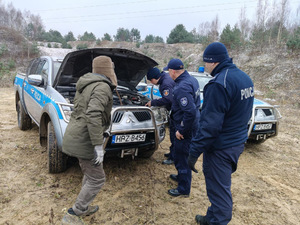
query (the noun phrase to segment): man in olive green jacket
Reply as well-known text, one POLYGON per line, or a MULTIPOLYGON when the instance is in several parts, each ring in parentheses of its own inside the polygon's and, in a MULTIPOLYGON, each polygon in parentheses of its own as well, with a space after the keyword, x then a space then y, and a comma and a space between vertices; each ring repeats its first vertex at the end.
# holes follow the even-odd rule
POLYGON ((86 74, 79 79, 76 85, 76 94, 74 100, 74 109, 64 135, 62 151, 68 155, 78 158, 83 175, 82 187, 73 207, 68 210, 62 220, 62 224, 84 224, 80 217, 91 215, 96 212, 99 208, 98 206, 89 206, 99 192, 105 181, 105 175, 102 164, 105 152, 103 148, 103 133, 109 126, 111 119, 111 113, 113 101, 113 96, 112 91, 117 85, 117 79, 114 70, 114 65, 110 58, 106 56, 98 56, 93 61, 93 72, 86 74))

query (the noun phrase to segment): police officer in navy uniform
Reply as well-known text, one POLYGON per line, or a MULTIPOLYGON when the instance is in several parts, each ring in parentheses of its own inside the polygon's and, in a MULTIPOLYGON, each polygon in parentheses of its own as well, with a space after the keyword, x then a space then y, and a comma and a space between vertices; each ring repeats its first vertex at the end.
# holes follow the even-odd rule
POLYGON ((197 224, 206 225, 224 225, 229 223, 232 217, 231 174, 236 171, 239 157, 244 149, 244 144, 248 138, 247 133, 247 125, 252 113, 254 94, 253 82, 247 74, 236 67, 229 56, 226 48, 221 42, 214 42, 207 46, 203 55, 203 60, 205 63, 205 68, 214 78, 204 87, 204 101, 200 117, 199 128, 197 134, 192 140, 190 147, 190 154, 188 160, 189 165, 193 171, 198 172, 195 168, 195 164, 199 156, 203 153, 203 171, 205 178, 207 194, 212 206, 207 208, 206 216, 196 215, 196 220, 197 224))
MULTIPOLYGON (((168 73, 162 72, 161 73, 159 69, 155 67, 150 69, 147 73, 147 78, 151 83, 155 85, 159 85, 159 90, 162 97, 161 98, 152 100, 145 105, 149 107, 154 106, 164 106, 169 112, 171 109, 172 102, 173 96, 173 89, 175 85, 175 83, 168 73)), ((170 120, 169 122, 169 129, 171 146, 170 147, 170 153, 165 154, 165 156, 169 158, 165 160, 161 163, 168 165, 170 165, 174 163, 173 141, 175 137, 174 127, 171 122, 170 120)))
POLYGON ((186 197, 189 196, 191 187, 191 170, 188 164, 189 148, 193 135, 195 135, 199 124, 194 121, 199 121, 200 115, 200 91, 199 84, 196 79, 192 76, 184 69, 184 65, 180 59, 171 59, 167 66, 171 77, 175 82, 173 93, 173 99, 170 117, 175 128, 174 151, 174 162, 177 170, 177 174, 171 174, 170 178, 178 182, 177 188, 168 190, 168 194, 175 197, 181 195, 186 197))

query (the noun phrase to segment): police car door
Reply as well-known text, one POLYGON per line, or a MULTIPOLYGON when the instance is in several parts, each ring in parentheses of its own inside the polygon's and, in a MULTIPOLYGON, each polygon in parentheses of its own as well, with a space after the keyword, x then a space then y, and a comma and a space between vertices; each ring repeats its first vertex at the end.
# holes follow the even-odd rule
POLYGON ((24 91, 24 96, 25 104, 27 108, 28 112, 31 116, 32 119, 38 124, 40 123, 40 119, 42 108, 42 97, 46 83, 47 80, 43 74, 46 72, 47 74, 49 63, 44 59, 37 59, 33 62, 28 72, 27 70, 26 85, 24 88, 25 92, 24 91), (35 81, 37 82, 32 82, 35 81))

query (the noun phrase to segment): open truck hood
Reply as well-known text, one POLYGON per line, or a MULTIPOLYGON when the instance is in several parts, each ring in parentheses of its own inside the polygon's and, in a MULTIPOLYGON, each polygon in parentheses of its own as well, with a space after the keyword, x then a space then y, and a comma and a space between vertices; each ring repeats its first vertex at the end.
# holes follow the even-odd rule
POLYGON ((149 69, 157 65, 159 65, 154 60, 146 56, 136 52, 130 50, 117 48, 95 48, 91 49, 87 49, 71 52, 66 55, 59 69, 53 85, 55 89, 58 86, 68 86, 72 84, 75 85, 79 78, 85 74, 92 71, 92 62, 95 57, 102 55, 110 57, 114 63, 115 67, 115 71, 118 81, 118 85, 123 86, 133 90, 147 73, 149 69))

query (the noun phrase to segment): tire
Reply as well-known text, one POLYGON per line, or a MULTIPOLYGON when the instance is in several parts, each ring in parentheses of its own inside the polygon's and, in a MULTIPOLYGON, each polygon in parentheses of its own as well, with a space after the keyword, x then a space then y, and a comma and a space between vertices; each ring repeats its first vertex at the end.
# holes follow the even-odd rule
POLYGON ((59 173, 65 171, 67 167, 67 155, 58 149, 57 142, 53 125, 51 121, 49 121, 47 127, 47 144, 48 164, 48 172, 51 173, 59 173))
POLYGON ((30 117, 25 111, 20 101, 18 101, 17 106, 17 112, 18 126, 20 130, 25 130, 23 131, 31 129, 32 125, 32 121, 30 117))

